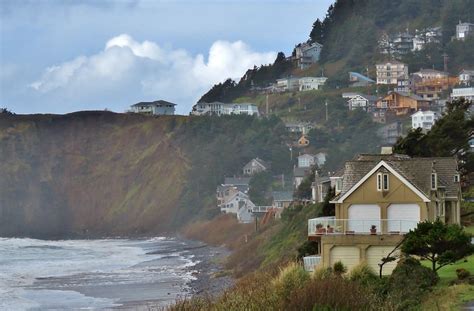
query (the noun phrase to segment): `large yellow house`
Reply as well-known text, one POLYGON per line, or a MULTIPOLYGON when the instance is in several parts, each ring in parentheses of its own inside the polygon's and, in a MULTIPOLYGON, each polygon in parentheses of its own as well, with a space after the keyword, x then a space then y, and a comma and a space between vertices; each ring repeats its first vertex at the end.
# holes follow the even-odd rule
MULTIPOLYGON (((448 223, 460 223, 460 204, 461 200, 460 179, 455 158, 411 158, 405 155, 389 154, 371 155, 363 154, 345 163, 344 174, 335 180, 336 195, 331 202, 335 204, 335 217, 325 217, 308 220, 308 239, 319 241, 320 253, 305 260, 312 264, 318 263, 328 267, 340 260, 350 269, 364 260, 377 271, 381 258, 386 256, 402 238, 403 234, 414 228, 419 221, 440 219, 448 223)), ((384 273, 390 273, 396 262, 385 265, 384 273)))

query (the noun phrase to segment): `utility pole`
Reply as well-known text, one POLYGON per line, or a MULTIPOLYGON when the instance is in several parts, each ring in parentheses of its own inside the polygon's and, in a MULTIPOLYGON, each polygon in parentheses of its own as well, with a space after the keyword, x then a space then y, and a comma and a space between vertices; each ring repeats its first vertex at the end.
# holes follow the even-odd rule
POLYGON ((326 123, 328 120, 328 104, 326 99, 325 104, 325 109, 326 115, 325 113, 326 119, 326 123))
POLYGON ((448 70, 448 62, 449 58, 447 54, 448 53, 445 53, 441 56, 443 56, 444 67, 444 71, 447 72, 448 70))

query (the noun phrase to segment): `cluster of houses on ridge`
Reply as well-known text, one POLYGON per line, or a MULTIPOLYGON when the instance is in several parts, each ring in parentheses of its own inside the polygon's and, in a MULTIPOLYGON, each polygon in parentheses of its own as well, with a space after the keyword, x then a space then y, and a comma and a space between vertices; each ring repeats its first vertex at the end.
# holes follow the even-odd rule
MULTIPOLYGON (((412 35, 408 30, 392 34, 384 33, 378 41, 379 51, 383 54, 388 54, 397 57, 408 53, 422 50, 427 44, 434 43, 440 43, 443 35, 441 27, 430 27, 423 29, 416 29, 412 35)), ((472 23, 459 21, 459 22, 456 26, 456 31, 455 36, 452 37, 452 40, 460 40, 464 41, 470 35, 474 34, 474 24, 472 23)))
MULTIPOLYGON (((462 70, 457 77, 451 77, 447 72, 430 69, 422 69, 409 75, 408 65, 395 60, 376 64, 376 81, 366 82, 381 85, 386 85, 393 88, 386 95, 378 96, 355 93, 343 93, 342 97, 347 99, 348 110, 361 109, 371 114, 374 121, 386 124, 388 118, 412 115, 413 128, 420 127, 425 130, 429 130, 444 111, 447 100, 463 97, 469 100, 474 99, 474 87, 472 87, 474 80, 474 70, 462 70)), ((349 79, 353 79, 352 72, 349 79)))
POLYGON ((293 191, 276 191, 272 192, 272 205, 268 206, 258 206, 253 203, 249 197, 250 183, 251 178, 256 174, 266 171, 270 169, 269 163, 257 157, 251 160, 242 167, 242 176, 236 177, 224 177, 224 183, 217 186, 216 193, 217 205, 221 212, 225 214, 234 214, 240 223, 250 223, 254 221, 256 217, 270 213, 275 217, 279 217, 283 209, 288 207, 293 201, 293 191))

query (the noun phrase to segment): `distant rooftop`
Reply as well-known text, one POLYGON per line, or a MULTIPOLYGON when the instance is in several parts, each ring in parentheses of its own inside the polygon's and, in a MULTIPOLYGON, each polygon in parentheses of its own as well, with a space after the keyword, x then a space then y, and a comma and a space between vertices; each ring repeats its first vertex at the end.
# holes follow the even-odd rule
POLYGON ((140 102, 133 105, 131 106, 149 106, 156 105, 160 106, 167 105, 171 105, 176 106, 176 104, 167 101, 161 100, 156 100, 158 101, 148 102, 140 102))
POLYGON ((375 81, 366 76, 363 75, 357 72, 349 72, 349 74, 356 77, 360 80, 367 82, 375 83, 375 81))

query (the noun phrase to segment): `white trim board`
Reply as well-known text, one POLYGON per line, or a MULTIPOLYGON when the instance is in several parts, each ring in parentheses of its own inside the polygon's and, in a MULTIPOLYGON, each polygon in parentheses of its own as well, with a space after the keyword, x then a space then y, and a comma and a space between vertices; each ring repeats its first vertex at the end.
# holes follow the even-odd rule
POLYGON ((396 177, 411 190, 421 198, 422 198, 424 202, 432 202, 424 193, 419 190, 405 178, 401 175, 389 165, 385 161, 381 160, 378 164, 361 179, 353 186, 342 196, 337 200, 330 203, 343 203, 344 200, 357 189, 370 177, 376 172, 378 171, 380 167, 384 167, 391 173, 396 177))

